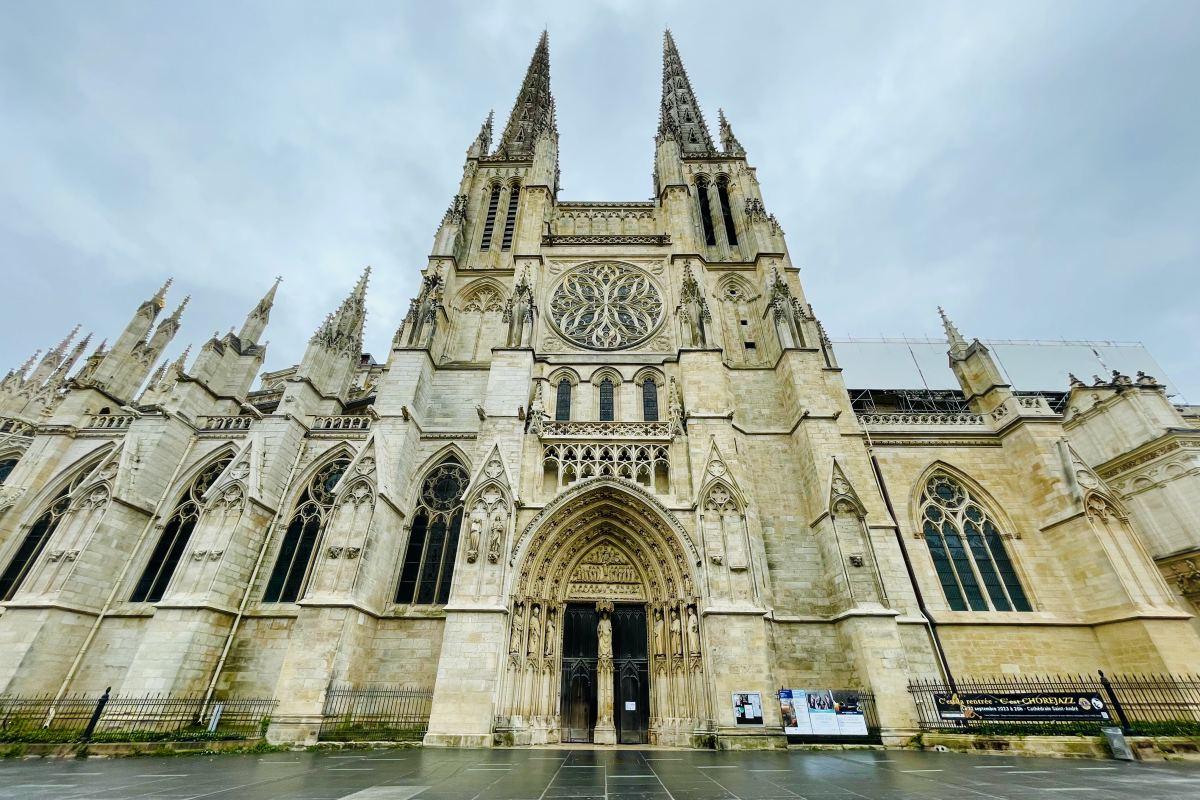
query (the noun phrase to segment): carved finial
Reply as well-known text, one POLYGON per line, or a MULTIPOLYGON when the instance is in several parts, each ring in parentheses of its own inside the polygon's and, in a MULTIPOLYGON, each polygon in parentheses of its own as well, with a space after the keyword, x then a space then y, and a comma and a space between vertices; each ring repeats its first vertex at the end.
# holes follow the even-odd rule
POLYGON ((745 155, 745 150, 735 136, 724 114, 723 109, 718 109, 719 121, 719 134, 725 155, 741 157, 745 155))
POLYGON ((151 302, 160 309, 165 305, 165 298, 168 291, 173 282, 173 277, 169 277, 152 298, 151 302))
POLYGON ((944 328, 946 338, 950 348, 950 355, 955 358, 962 358, 966 353, 968 349, 968 344, 952 321, 949 318, 942 307, 938 305, 938 312, 944 328))

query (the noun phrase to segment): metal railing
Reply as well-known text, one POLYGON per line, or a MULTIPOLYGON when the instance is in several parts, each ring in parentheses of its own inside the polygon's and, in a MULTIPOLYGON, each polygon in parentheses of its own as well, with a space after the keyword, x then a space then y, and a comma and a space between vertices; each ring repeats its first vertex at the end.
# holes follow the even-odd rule
POLYGON ((107 691, 103 696, 69 695, 55 701, 52 696, 0 695, 0 742, 100 742, 216 740, 262 738, 277 701, 266 699, 238 698, 205 701, 202 696, 111 696, 107 691))
POLYGON ((1107 675, 1099 670, 1096 675, 1001 676, 978 679, 957 679, 952 685, 939 681, 910 680, 909 688, 917 707, 920 727, 925 730, 962 733, 1032 735, 1051 735, 1069 733, 1098 734, 1101 727, 1120 726, 1127 733, 1138 735, 1200 735, 1200 675, 1139 674, 1107 675), (1000 695, 1003 701, 1023 696, 1039 700, 1066 700, 1093 697, 1101 698, 1108 720, 1077 718, 1058 712, 1034 713, 1032 719, 990 718, 986 714, 975 718, 950 718, 945 712, 947 699, 967 699, 972 695, 1000 695))
POLYGON ((432 703, 432 690, 387 687, 355 688, 344 686, 334 686, 327 691, 321 725, 318 738, 324 741, 389 741, 420 740, 426 732, 432 703))

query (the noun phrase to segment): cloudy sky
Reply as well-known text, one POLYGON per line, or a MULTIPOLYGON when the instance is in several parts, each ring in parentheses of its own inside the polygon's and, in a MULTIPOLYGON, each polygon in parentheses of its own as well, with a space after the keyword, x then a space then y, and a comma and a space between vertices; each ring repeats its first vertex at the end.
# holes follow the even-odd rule
POLYGON ((173 351, 237 324, 276 274, 285 276, 270 330, 269 368, 293 363, 324 314, 339 302, 365 264, 374 265, 366 346, 381 359, 413 290, 439 220, 458 183, 465 149, 491 107, 504 120, 541 27, 548 26, 561 136, 562 199, 648 200, 660 81, 662 29, 671 26, 711 125, 722 106, 758 171, 767 207, 780 219, 814 307, 833 336, 940 335, 935 306, 944 304, 969 337, 1142 340, 1191 402, 1200 402, 1198 270, 1200 263, 1200 4, 1195 2, 811 3, 465 3, 61 3, 41 1, 0 5, 0 247, 8 334, 0 339, 0 371, 57 340, 76 320, 103 337, 117 334, 133 309, 169 275, 193 299, 173 351))

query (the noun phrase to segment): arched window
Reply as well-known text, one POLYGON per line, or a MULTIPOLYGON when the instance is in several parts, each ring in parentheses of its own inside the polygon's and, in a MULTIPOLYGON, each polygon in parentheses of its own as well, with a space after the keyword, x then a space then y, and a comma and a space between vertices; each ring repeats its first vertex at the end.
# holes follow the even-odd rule
POLYGON ((642 382, 642 395, 643 413, 644 421, 659 421, 659 415, 658 388, 654 380, 647 378, 642 382))
POLYGON ((926 482, 921 499, 923 521, 922 530, 948 604, 954 610, 1030 611, 1031 607, 1003 543, 999 528, 977 499, 956 479, 944 473, 934 473, 926 482))
POLYGON ((502 238, 502 250, 507 251, 511 249, 520 196, 520 186, 515 184, 510 187, 508 208, 502 238))
POLYGON ((467 471, 454 456, 450 456, 431 471, 423 481, 415 510, 395 601, 408 604, 442 604, 448 601, 453 577, 454 565, 463 515, 463 497, 469 481, 467 471))
POLYGON ((232 460, 233 456, 229 454, 213 462, 198 475, 176 507, 168 520, 130 599, 131 602, 157 602, 162 598, 200 516, 202 508, 202 497, 232 460))
POLYGON ((91 469, 82 469, 71 482, 58 493, 29 529, 6 568, 0 576, 0 601, 10 601, 14 596, 69 508, 72 494, 91 469))
POLYGON ((706 244, 712 246, 716 244, 715 232, 711 213, 707 180, 701 178, 696 181, 698 201, 702 225, 706 244))
POLYGON ((279 552, 264 595, 264 602, 296 602, 303 591, 313 554, 334 499, 334 489, 351 462, 348 456, 342 455, 328 462, 311 479, 299 499, 282 541, 279 552))
POLYGON ((612 380, 606 377, 600 382, 599 389, 599 419, 602 421, 611 421, 615 419, 614 396, 614 386, 612 380))
POLYGON ((728 181, 723 178, 717 181, 718 194, 727 241, 730 246, 736 246, 738 242, 736 230, 732 214, 728 190, 728 181))
POLYGON ((492 186, 486 214, 480 246, 480 251, 485 251, 490 249, 498 207, 501 190, 499 183, 492 186))
POLYGON ((562 378, 557 385, 556 394, 556 400, 555 419, 559 421, 565 421, 570 420, 571 414, 571 401, 572 387, 570 381, 566 378, 562 378))
POLYGON ((0 486, 4 483, 15 467, 18 462, 18 458, 11 457, 9 458, 0 459, 0 486))

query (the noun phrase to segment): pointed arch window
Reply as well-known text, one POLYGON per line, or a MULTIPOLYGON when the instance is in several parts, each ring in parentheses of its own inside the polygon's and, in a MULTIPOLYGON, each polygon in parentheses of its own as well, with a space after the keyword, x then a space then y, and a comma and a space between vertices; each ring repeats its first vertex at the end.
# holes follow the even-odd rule
POLYGON ((296 602, 302 593, 310 570, 311 561, 334 500, 334 489, 351 462, 350 456, 342 455, 328 462, 309 481, 298 501, 281 543, 279 552, 264 594, 263 602, 296 602))
POLYGON ((463 514, 463 496, 468 484, 468 473, 455 457, 450 456, 431 471, 423 481, 415 510, 395 601, 406 604, 445 604, 449 598, 463 514))
POLYGON ((32 524, 0 577, 0 602, 6 602, 13 598, 68 510, 74 492, 91 469, 87 468, 80 471, 69 484, 59 492, 32 524))
POLYGON ((555 419, 558 421, 566 421, 570 420, 571 414, 571 404, 572 386, 570 382, 567 378, 562 378, 557 385, 556 397, 555 419))
POLYGON ((655 381, 647 377, 642 384, 642 395, 643 415, 644 421, 659 421, 659 416, 658 388, 655 381))
POLYGON ((131 602, 158 602, 163 596, 202 512, 203 496, 232 460, 233 455, 229 454, 216 460, 202 471, 192 483, 170 516, 139 580, 130 598, 131 602))
POLYGON ((696 183, 699 208, 705 241, 708 246, 714 246, 716 242, 714 226, 711 214, 707 179, 699 178, 696 183))
POLYGON ((498 183, 492 186, 485 217, 484 224, 480 246, 480 251, 486 251, 490 249, 499 203, 501 188, 498 183))
POLYGON ((1030 611, 1031 607, 1005 547, 999 527, 983 506, 960 481, 944 473, 936 473, 927 480, 922 495, 922 530, 947 602, 952 610, 997 611, 1030 611))
POLYGON ((723 178, 717 181, 717 189, 727 241, 730 246, 736 246, 738 242, 737 234, 731 208, 728 190, 728 180, 723 178))
POLYGON ((18 462, 18 458, 13 457, 0 459, 0 485, 4 484, 18 462))
POLYGON ((511 249, 515 229, 515 225, 518 209, 520 197, 520 186, 514 183, 509 190, 509 199, 502 239, 502 250, 507 251, 511 249))
POLYGON ((614 385, 612 380, 606 377, 600 382, 599 389, 599 419, 602 421, 611 421, 615 418, 614 395, 614 385))

